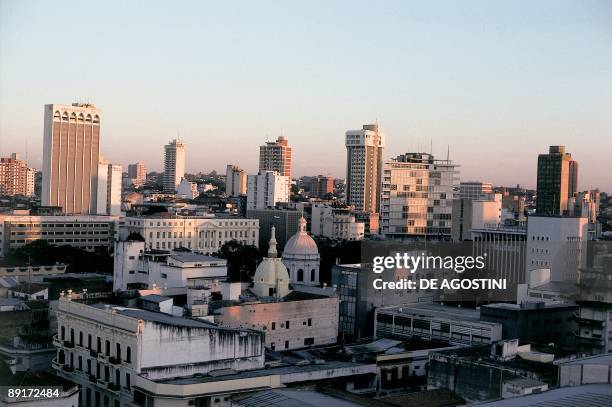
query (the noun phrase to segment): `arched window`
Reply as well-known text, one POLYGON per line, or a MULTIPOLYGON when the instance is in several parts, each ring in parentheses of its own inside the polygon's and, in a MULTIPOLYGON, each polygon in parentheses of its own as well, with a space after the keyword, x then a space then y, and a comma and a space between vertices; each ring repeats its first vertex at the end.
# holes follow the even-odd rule
POLYGON ((92 335, 90 334, 88 334, 88 343, 87 348, 91 350, 92 350, 92 335))
POLYGON ((316 281, 315 280, 315 273, 316 275, 315 269, 312 269, 310 275, 311 273, 310 280, 312 282, 316 281))
POLYGON ((304 279, 304 273, 303 269, 299 269, 298 271, 297 280, 299 282, 303 281, 304 279))

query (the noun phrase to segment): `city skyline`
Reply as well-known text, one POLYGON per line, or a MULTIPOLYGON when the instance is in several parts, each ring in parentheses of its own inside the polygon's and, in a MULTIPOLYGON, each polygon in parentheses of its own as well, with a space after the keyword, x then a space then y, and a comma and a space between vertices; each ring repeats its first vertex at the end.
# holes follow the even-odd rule
POLYGON ((496 185, 520 185, 536 188, 537 156, 550 145, 564 145, 581 164, 579 190, 594 188, 612 191, 612 181, 603 170, 612 150, 612 125, 608 119, 612 102, 611 78, 612 54, 610 47, 612 6, 603 2, 548 2, 495 5, 479 2, 468 12, 449 2, 436 5, 387 3, 377 9, 359 3, 348 7, 338 2, 320 10, 293 10, 281 5, 215 7, 207 4, 190 4, 167 15, 162 3, 150 3, 145 11, 133 4, 122 5, 122 15, 111 14, 118 3, 101 4, 85 23, 73 18, 90 10, 83 4, 65 2, 58 8, 44 3, 0 2, 0 156, 18 152, 30 165, 42 170, 43 106, 49 103, 69 104, 83 98, 99 107, 105 116, 99 150, 109 161, 125 166, 140 160, 152 171, 163 170, 163 146, 178 135, 186 143, 186 172, 223 172, 228 163, 237 164, 251 175, 257 172, 259 146, 284 134, 293 149, 293 173, 297 176, 323 174, 345 179, 344 132, 377 120, 387 138, 385 159, 409 152, 433 152, 437 158, 445 158, 450 145, 450 158, 460 166, 460 179, 489 181, 496 185), (67 38, 84 54, 81 60, 67 59, 67 49, 41 45, 53 34, 60 43, 67 38), (66 18, 84 35, 74 36, 60 28, 66 18), (28 35, 20 35, 19 24, 28 19, 28 35), (141 13, 145 17, 126 28, 122 26, 141 13), (357 20, 369 23, 355 30, 357 20), (70 5, 70 13, 59 13, 70 5), (103 56, 116 55, 110 62, 103 56), (529 6, 529 15, 521 13, 529 6))

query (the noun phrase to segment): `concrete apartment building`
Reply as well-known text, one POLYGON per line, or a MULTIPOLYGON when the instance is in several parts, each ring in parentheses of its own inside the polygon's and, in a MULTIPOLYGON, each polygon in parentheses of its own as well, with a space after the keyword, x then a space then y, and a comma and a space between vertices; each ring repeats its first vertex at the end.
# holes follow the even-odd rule
POLYGON ((333 178, 329 176, 318 175, 312 179, 310 183, 310 197, 317 197, 323 199, 325 199, 329 194, 333 194, 334 190, 334 182, 333 178))
POLYGON ((165 192, 171 194, 175 193, 178 186, 185 175, 185 145, 180 139, 174 139, 164 146, 164 166, 163 187, 165 192))
POLYGON ((29 167, 26 161, 20 159, 16 153, 12 153, 10 157, 6 157, 0 158, 0 195, 11 196, 19 195, 29 197, 34 195, 34 185, 36 169, 29 167))
POLYGON ((389 238, 429 237, 448 238, 451 234, 452 203, 455 196, 455 191, 458 183, 457 166, 449 160, 437 160, 432 155, 424 153, 407 153, 385 162, 383 170, 380 218, 381 233, 389 238))
POLYGON ((197 217, 175 215, 171 217, 152 216, 148 217, 126 217, 121 219, 118 229, 120 238, 125 239, 132 233, 139 233, 144 239, 148 250, 154 249, 169 250, 183 247, 191 250, 209 254, 217 251, 227 242, 234 240, 247 245, 259 246, 259 221, 255 219, 249 219, 233 217, 197 217))
POLYGON ((567 214, 568 208, 568 198, 573 197, 578 190, 578 163, 572 159, 571 154, 566 152, 565 146, 550 146, 548 154, 541 154, 538 156, 537 185, 536 213, 540 215, 562 215, 567 214))
POLYGON ((411 303, 378 308, 375 312, 375 336, 379 338, 385 337, 390 338, 416 338, 428 340, 438 340, 447 342, 453 345, 470 346, 474 345, 489 344, 502 339, 502 325, 497 322, 481 321, 480 312, 475 309, 455 307, 423 302, 421 303, 411 303))
POLYGON ((344 208, 333 207, 327 204, 319 203, 312 203, 311 226, 312 234, 316 236, 322 236, 334 239, 349 240, 360 240, 364 239, 365 233, 365 223, 356 221, 356 217, 353 210, 350 207, 344 208))
POLYGON ((139 187, 143 185, 146 181, 147 173, 147 169, 145 165, 139 162, 128 165, 128 177, 132 183, 135 187, 139 187))
POLYGON ((377 124, 362 125, 362 130, 348 130, 345 135, 345 144, 347 151, 346 204, 355 206, 355 210, 379 213, 380 200, 380 188, 382 177, 383 152, 385 144, 385 139, 377 124))
POLYGON ((41 202, 43 206, 60 206, 63 212, 69 214, 96 214, 96 200, 98 171, 101 117, 101 111, 92 104, 73 103, 73 105, 45 104, 44 115, 44 134, 41 202))
POLYGON ((245 171, 241 169, 234 165, 227 165, 226 172, 226 196, 235 196, 246 195, 247 191, 247 175, 245 171))
POLYGON ((291 182, 292 156, 292 150, 288 143, 287 138, 281 136, 275 141, 266 143, 260 147, 259 162, 259 172, 272 171, 277 172, 279 175, 287 177, 291 182))
POLYGON ((550 281, 571 281, 576 282, 578 278, 578 270, 585 265, 586 253, 586 243, 588 235, 588 219, 584 217, 554 216, 536 216, 528 216, 527 224, 526 259, 527 276, 533 270, 547 268, 551 270, 550 281))
POLYGON ((122 186, 122 166, 109 163, 108 161, 101 159, 98 165, 98 175, 96 199, 96 213, 99 215, 106 215, 121 216, 122 186))
POLYGON ((491 226, 496 227, 502 224, 502 198, 501 194, 490 194, 488 198, 464 198, 454 199, 452 203, 452 217, 451 236, 453 241, 473 240, 471 229, 480 229, 491 226))
POLYGON ((21 247, 36 240, 44 240, 53 245, 67 245, 89 250, 99 248, 112 249, 118 217, 86 215, 76 216, 38 216, 8 215, 0 214, 0 257, 5 256, 8 251, 21 247))
POLYGON ((290 188, 290 178, 275 171, 261 171, 255 175, 248 175, 247 180, 247 210, 258 209, 267 209, 274 208, 279 203, 285 203, 289 202, 290 188))

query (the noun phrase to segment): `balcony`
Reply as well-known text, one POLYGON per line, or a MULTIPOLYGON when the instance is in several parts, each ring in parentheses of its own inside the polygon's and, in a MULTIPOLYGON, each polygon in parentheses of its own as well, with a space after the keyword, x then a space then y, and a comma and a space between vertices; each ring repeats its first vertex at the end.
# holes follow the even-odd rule
POLYGON ((62 369, 65 373, 69 373, 70 374, 74 372, 74 367, 72 367, 68 365, 64 365, 62 368, 62 369))
POLYGON ((122 361, 120 357, 110 357, 109 360, 110 363, 114 365, 118 365, 121 364, 122 361))
POLYGON ((97 355, 97 359, 100 361, 105 362, 108 360, 108 356, 107 356, 102 353, 98 353, 97 355))
POLYGON ((95 358, 97 358, 98 354, 98 352, 97 352, 92 349, 90 351, 90 357, 95 358))
POLYGON ((605 321, 593 318, 589 318, 584 316, 582 316, 577 312, 576 311, 573 315, 578 324, 583 325, 595 326, 599 327, 603 327, 607 326, 605 321))
POLYGON ((55 370, 59 370, 63 367, 62 366, 56 359, 53 359, 52 362, 52 368, 55 370))
POLYGON ((112 392, 117 393, 121 390, 121 386, 111 382, 107 384, 107 389, 112 392))
POLYGON ((96 383, 97 381, 97 379, 95 375, 90 374, 89 373, 88 378, 91 383, 96 383))
POLYGON ((75 343, 72 341, 64 341, 63 343, 64 347, 71 349, 73 349, 75 347, 75 343))

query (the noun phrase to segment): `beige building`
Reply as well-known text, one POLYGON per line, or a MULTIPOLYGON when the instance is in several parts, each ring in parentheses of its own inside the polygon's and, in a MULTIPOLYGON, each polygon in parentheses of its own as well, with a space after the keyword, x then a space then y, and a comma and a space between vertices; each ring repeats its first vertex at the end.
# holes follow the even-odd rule
POLYGON ((288 141, 285 137, 281 136, 274 142, 268 142, 264 145, 260 146, 259 171, 275 171, 282 176, 286 176, 291 180, 292 152, 291 146, 289 147, 288 141))
POLYGON ((45 104, 44 119, 43 176, 42 182, 41 201, 43 206, 60 206, 65 214, 96 214, 96 186, 98 173, 101 112, 92 104, 85 104, 75 103, 71 105, 45 104))
POLYGON ((175 139, 164 147, 165 154, 164 155, 164 176, 163 181, 164 191, 170 193, 175 193, 179 185, 185 174, 185 145, 181 140, 175 139))
POLYGON ((0 257, 6 256, 7 251, 21 247, 36 240, 46 240, 49 244, 58 246, 65 245, 72 246, 88 250, 94 250, 100 247, 112 249, 115 227, 119 217, 86 215, 76 216, 33 216, 11 215, 0 215, 0 257))
POLYGON ((132 180, 132 184, 137 187, 142 186, 146 182, 147 170, 146 166, 138 161, 137 163, 128 165, 128 177, 132 180))
POLYGON ((245 171, 233 165, 227 165, 226 172, 226 192, 227 196, 233 196, 246 195, 247 191, 247 175, 245 171))
POLYGON ((378 124, 363 125, 362 130, 347 130, 345 143, 347 152, 346 203, 354 206, 357 211, 379 212, 381 176, 382 176, 383 152, 385 144, 385 137, 379 130, 378 124))
POLYGON ((27 162, 20 159, 16 153, 12 153, 10 157, 4 158, 0 158, 0 195, 15 196, 15 195, 30 196, 34 196, 34 191, 35 169, 28 166, 27 162))
POLYGON ((412 236, 451 236, 451 225, 452 205, 458 180, 456 165, 449 160, 436 160, 431 154, 423 153, 406 153, 384 163, 381 200, 380 221, 381 233, 388 237, 397 238, 412 236))

